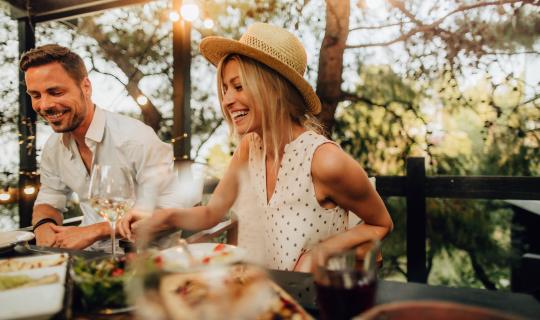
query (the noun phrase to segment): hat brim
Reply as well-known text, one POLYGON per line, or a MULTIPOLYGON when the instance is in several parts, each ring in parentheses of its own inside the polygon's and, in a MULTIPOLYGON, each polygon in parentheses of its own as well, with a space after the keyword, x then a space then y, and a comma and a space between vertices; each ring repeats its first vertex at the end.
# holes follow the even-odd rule
POLYGON ((276 71, 292 83, 297 89, 303 97, 306 104, 310 112, 315 115, 321 112, 321 102, 310 84, 300 75, 293 69, 279 60, 269 55, 264 52, 235 40, 227 39, 222 37, 212 36, 204 38, 201 42, 199 48, 202 55, 211 63, 215 66, 225 57, 231 54, 238 54, 248 57, 264 64, 276 71))

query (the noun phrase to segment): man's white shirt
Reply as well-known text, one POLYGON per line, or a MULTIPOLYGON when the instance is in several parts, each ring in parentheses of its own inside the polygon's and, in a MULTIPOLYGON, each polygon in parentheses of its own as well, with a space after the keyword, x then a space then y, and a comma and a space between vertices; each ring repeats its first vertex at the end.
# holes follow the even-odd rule
MULTIPOLYGON (((172 146, 161 141, 152 129, 140 121, 96 107, 92 121, 85 137, 85 141, 93 155, 92 164, 123 166, 129 168, 136 186, 136 201, 134 207, 139 210, 151 212, 154 208, 187 207, 194 205, 191 200, 182 198, 181 190, 173 169, 174 160, 172 146)), ((53 133, 47 141, 43 149, 40 166, 40 178, 41 186, 35 204, 48 204, 65 213, 68 199, 74 192, 78 197, 83 215, 82 226, 106 221, 90 207, 88 195, 89 191, 90 175, 83 162, 75 142, 70 133, 53 133)), ((110 241, 98 241, 89 249, 110 249, 110 241)))

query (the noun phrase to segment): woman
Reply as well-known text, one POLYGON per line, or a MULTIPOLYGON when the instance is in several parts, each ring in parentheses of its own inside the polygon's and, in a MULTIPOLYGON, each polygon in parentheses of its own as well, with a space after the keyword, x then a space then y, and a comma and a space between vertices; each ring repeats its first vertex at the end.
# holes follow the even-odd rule
MULTIPOLYGON (((242 184, 242 190, 251 189, 255 195, 255 200, 262 209, 262 219, 257 223, 264 235, 265 265, 271 269, 310 271, 310 248, 321 242, 331 248, 351 248, 375 238, 382 239, 393 229, 393 223, 380 197, 370 183, 364 170, 336 144, 321 135, 321 127, 313 115, 320 112, 321 104, 313 89, 303 77, 306 67, 307 59, 304 47, 296 37, 284 29, 263 23, 254 23, 238 41, 216 37, 205 37, 200 46, 201 53, 213 64, 217 66, 218 93, 224 117, 240 141, 227 170, 206 206, 160 210, 149 219, 140 220, 145 216, 131 211, 120 223, 119 230, 125 236, 131 236, 131 232, 140 233, 142 228, 152 232, 174 227, 192 230, 206 229, 218 223, 237 199, 242 184), (347 230, 348 211, 357 215, 364 222, 347 230)), ((242 216, 239 220, 240 230, 243 225, 242 216)))

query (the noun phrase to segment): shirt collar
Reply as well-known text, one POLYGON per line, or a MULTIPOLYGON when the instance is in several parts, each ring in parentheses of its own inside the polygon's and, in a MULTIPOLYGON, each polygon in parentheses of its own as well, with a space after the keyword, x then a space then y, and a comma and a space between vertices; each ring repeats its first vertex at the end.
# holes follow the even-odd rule
POLYGON ((86 138, 98 143, 102 141, 104 135, 106 119, 105 112, 102 108, 95 107, 94 115, 91 123, 85 137, 86 138))
MULTIPOLYGON (((86 139, 89 139, 97 143, 101 142, 103 138, 105 129, 106 117, 105 111, 99 107, 95 106, 94 114, 92 120, 88 129, 85 136, 86 139)), ((69 149, 70 142, 71 138, 71 133, 64 133, 62 137, 62 141, 65 147, 69 149)))

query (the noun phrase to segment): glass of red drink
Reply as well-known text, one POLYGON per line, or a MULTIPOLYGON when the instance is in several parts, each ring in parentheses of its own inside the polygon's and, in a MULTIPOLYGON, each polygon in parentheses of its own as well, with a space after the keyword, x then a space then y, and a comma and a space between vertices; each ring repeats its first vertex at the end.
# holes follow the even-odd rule
POLYGON ((380 258, 380 246, 379 241, 374 240, 362 244, 355 248, 346 250, 331 248, 321 245, 313 249, 313 255, 316 266, 314 270, 314 277, 317 294, 317 304, 319 308, 320 318, 324 320, 334 319, 338 320, 351 318, 374 306, 375 294, 377 285, 376 274, 380 258))

